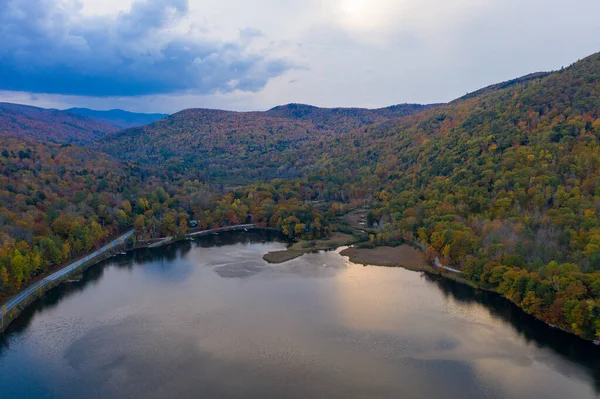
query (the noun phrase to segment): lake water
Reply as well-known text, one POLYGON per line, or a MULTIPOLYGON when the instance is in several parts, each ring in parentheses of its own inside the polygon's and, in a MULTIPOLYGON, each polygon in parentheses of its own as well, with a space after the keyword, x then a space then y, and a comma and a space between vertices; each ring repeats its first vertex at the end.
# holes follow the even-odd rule
POLYGON ((404 269, 354 266, 335 252, 310 254, 281 265, 268 265, 261 259, 264 253, 286 247, 265 234, 223 235, 120 256, 89 269, 82 280, 59 287, 37 302, 13 323, 0 342, 0 398, 426 398, 595 398, 600 390, 600 353, 597 347, 532 320, 502 298, 404 269))

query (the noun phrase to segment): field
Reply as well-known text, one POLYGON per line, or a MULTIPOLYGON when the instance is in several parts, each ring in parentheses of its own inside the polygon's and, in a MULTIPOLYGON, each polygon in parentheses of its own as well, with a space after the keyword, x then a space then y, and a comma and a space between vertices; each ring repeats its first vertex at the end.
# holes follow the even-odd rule
POLYGON ((432 268, 428 264, 420 251, 408 245, 403 245, 396 247, 379 247, 371 249, 361 248, 349 248, 341 252, 341 255, 349 257, 351 262, 367 265, 373 265, 395 267, 403 267, 411 270, 422 271, 432 271, 432 268))

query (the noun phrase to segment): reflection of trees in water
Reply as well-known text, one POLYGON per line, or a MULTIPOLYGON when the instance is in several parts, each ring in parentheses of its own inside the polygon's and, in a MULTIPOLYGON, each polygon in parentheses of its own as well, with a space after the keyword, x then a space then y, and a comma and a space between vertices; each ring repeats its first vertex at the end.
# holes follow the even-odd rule
POLYGON ((81 280, 60 285, 50 290, 41 298, 36 300, 23 311, 18 318, 13 321, 4 333, 0 335, 0 356, 9 345, 10 338, 23 332, 28 328, 37 313, 54 308, 71 295, 82 291, 91 285, 98 284, 105 272, 106 268, 110 266, 130 270, 137 266, 143 266, 148 268, 148 272, 154 275, 158 275, 172 281, 180 281, 188 276, 191 272, 190 265, 182 265, 177 271, 173 272, 178 266, 174 261, 183 257, 195 246, 204 248, 242 243, 259 243, 282 239, 281 235, 275 231, 259 230, 253 230, 247 233, 237 232, 227 232, 216 235, 210 235, 197 238, 193 241, 183 241, 157 248, 142 248, 129 253, 108 259, 92 266, 83 272, 81 280), (157 264, 157 267, 152 267, 151 264, 157 264))
POLYGON ((556 353, 570 361, 574 361, 583 365, 589 369, 592 377, 594 378, 596 391, 600 393, 600 348, 587 341, 581 339, 573 335, 557 329, 551 328, 543 322, 526 313, 514 304, 500 295, 492 292, 477 290, 467 285, 459 283, 449 279, 429 274, 423 273, 424 278, 428 281, 436 284, 446 297, 450 297, 457 302, 468 304, 479 304, 489 311, 491 315, 509 325, 530 343, 534 343, 538 348, 549 348, 556 353))
MULTIPOLYGON (((0 334, 0 357, 10 345, 11 338, 19 335, 28 328, 36 314, 55 307, 72 294, 82 291, 90 285, 98 284, 109 266, 121 269, 131 270, 140 266, 153 275, 160 275, 161 279, 167 281, 178 281, 185 277, 191 266, 181 262, 172 262, 186 256, 195 246, 204 248, 242 243, 259 243, 282 239, 277 233, 270 231, 258 231, 250 233, 224 233, 197 238, 195 241, 185 241, 158 248, 136 250, 126 255, 114 257, 91 267, 83 273, 83 277, 80 281, 61 285, 51 290, 42 298, 34 302, 12 323, 4 334, 0 334)), ((596 390, 600 393, 600 348, 569 334, 551 328, 520 310, 517 306, 497 294, 476 290, 466 285, 433 275, 423 274, 425 279, 435 285, 448 297, 460 303, 484 306, 492 316, 508 324, 530 343, 540 348, 549 348, 556 354, 585 367, 595 382, 596 390)))
POLYGON ((186 255, 192 248, 189 242, 182 242, 156 248, 148 248, 136 250, 129 256, 127 256, 127 263, 122 265, 119 263, 119 267, 131 268, 135 265, 141 265, 154 262, 162 262, 166 261, 171 262, 186 255))
POLYGON ((252 230, 251 233, 230 232, 226 232, 215 235, 209 235, 196 238, 195 245, 202 247, 210 247, 228 245, 243 243, 258 243, 274 241, 278 240, 285 241, 286 237, 276 231, 268 230, 252 230))
POLYGON ((0 356, 3 350, 9 346, 9 339, 10 337, 23 332, 28 328, 37 313, 54 308, 71 295, 82 291, 89 286, 97 284, 104 274, 107 265, 115 264, 114 259, 107 259, 96 264, 84 271, 80 280, 62 284, 48 291, 43 297, 36 300, 32 303, 14 320, 3 334, 0 334, 0 356))

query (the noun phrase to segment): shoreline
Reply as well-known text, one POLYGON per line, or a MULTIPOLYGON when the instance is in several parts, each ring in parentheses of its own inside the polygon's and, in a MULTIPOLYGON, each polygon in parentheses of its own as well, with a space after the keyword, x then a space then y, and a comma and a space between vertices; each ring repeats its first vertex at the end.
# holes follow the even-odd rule
POLYGON ((268 262, 271 263, 282 263, 299 257, 307 253, 332 250, 338 250, 340 255, 348 259, 349 262, 364 266, 400 268, 411 271, 418 272, 423 272, 430 275, 448 279, 462 285, 466 285, 476 290, 495 294, 514 305, 525 314, 545 324, 548 328, 561 331, 591 344, 599 345, 593 340, 584 338, 557 325, 552 325, 544 320, 532 314, 528 313, 520 306, 512 300, 496 290, 486 287, 475 282, 464 278, 453 268, 434 263, 430 263, 426 261, 422 250, 416 248, 408 242, 396 247, 388 247, 360 248, 344 245, 339 245, 334 248, 326 248, 297 253, 293 250, 288 249, 267 254, 262 258, 268 261, 266 258, 269 254, 282 254, 280 262, 268 262), (404 255, 413 256, 417 255, 421 258, 421 262, 417 261, 413 258, 412 261, 398 262, 395 257, 404 255))
MULTIPOLYGON (((460 284, 468 286, 476 290, 493 293, 508 301, 519 309, 525 314, 543 323, 549 328, 561 331, 591 344, 599 345, 593 340, 584 338, 559 326, 552 325, 542 319, 524 311, 522 307, 496 290, 488 288, 469 280, 463 279, 459 273, 449 271, 426 261, 423 252, 407 242, 396 247, 355 248, 351 242, 341 243, 330 238, 325 240, 314 240, 312 248, 293 249, 294 245, 302 245, 302 241, 292 244, 285 250, 270 252, 263 256, 264 260, 272 264, 280 264, 300 257, 305 254, 326 251, 339 250, 339 254, 350 262, 364 266, 400 268, 411 271, 424 273, 448 279, 460 284), (411 262, 386 261, 385 255, 394 257, 399 255, 408 255, 413 257, 411 262), (414 258, 418 254, 420 262, 414 258), (327 245, 318 245, 317 243, 327 243, 327 245)), ((86 257, 67 266, 39 281, 39 283, 59 273, 63 273, 61 276, 34 290, 8 312, 3 314, 0 334, 4 333, 7 328, 29 305, 52 289, 68 281, 70 277, 80 274, 89 268, 115 255, 109 253, 99 254, 93 258, 83 262, 86 257), (79 262, 83 263, 74 269, 64 273, 66 269, 79 262)), ((277 230, 273 228, 264 228, 254 225, 238 225, 189 233, 182 237, 166 237, 159 240, 160 244, 154 246, 150 243, 125 250, 129 252, 139 249, 149 249, 187 240, 195 236, 204 236, 216 233, 230 231, 277 230)), ((31 288, 30 286, 7 301, 3 306, 31 288)), ((123 235, 107 246, 124 237, 123 235)), ((341 233, 347 238, 352 236, 341 233)))
POLYGON ((271 264, 280 264, 297 258, 309 253, 315 253, 320 251, 335 250, 341 247, 351 245, 356 242, 356 238, 349 234, 338 232, 329 237, 313 240, 300 240, 289 245, 285 250, 273 251, 267 253, 262 257, 265 261, 271 264))
POLYGON ((418 252, 427 266, 425 267, 416 267, 403 265, 402 263, 391 264, 386 262, 373 261, 372 258, 367 261, 357 256, 357 251, 369 251, 387 247, 376 247, 372 249, 348 248, 341 251, 339 253, 353 263, 365 266, 384 267, 399 267, 410 271, 421 272, 448 279, 460 284, 468 286, 476 290, 492 293, 502 298, 518 308, 525 314, 545 324, 548 328, 558 330, 580 339, 591 344, 598 345, 594 340, 587 339, 556 325, 552 325, 544 320, 534 315, 527 312, 518 304, 498 291, 488 288, 473 281, 462 278, 460 274, 452 271, 453 269, 439 266, 434 263, 430 264, 424 258, 424 254, 407 243, 394 248, 408 247, 418 252))
POLYGON ((72 277, 80 274, 92 266, 112 256, 112 250, 119 248, 136 232, 133 229, 106 244, 102 247, 79 259, 70 263, 41 279, 34 282, 7 300, 2 306, 1 311, 0 334, 4 332, 8 327, 28 306, 53 288, 58 286, 69 280, 72 277))
MULTIPOLYGON (((4 303, 0 309, 0 334, 4 333, 8 327, 28 306, 54 288, 63 284, 73 277, 81 274, 91 267, 96 265, 101 262, 115 255, 110 250, 118 248, 125 244, 125 240, 129 238, 134 234, 135 230, 132 230, 120 236, 99 249, 75 261, 70 263, 39 280, 34 282, 11 297, 4 303), (9 305, 10 309, 3 310, 9 305)), ((191 237, 198 236, 205 236, 210 234, 231 231, 248 230, 271 230, 268 228, 262 228, 252 224, 243 225, 229 226, 220 228, 193 232, 181 237, 165 237, 158 239, 153 243, 148 243, 123 250, 126 252, 142 249, 155 248, 173 243, 187 240, 191 237)))
POLYGON ((403 244, 396 247, 383 246, 372 248, 358 248, 352 247, 344 249, 340 252, 340 255, 348 258, 350 262, 367 266, 392 267, 401 267, 408 270, 415 271, 421 271, 434 272, 435 270, 431 265, 427 263, 422 253, 418 250, 407 244, 403 244))

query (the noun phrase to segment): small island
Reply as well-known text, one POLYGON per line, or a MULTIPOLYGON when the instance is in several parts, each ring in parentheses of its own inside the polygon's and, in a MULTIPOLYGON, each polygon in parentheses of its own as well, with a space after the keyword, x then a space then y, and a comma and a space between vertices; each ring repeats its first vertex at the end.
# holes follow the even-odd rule
POLYGON ((356 237, 347 233, 336 232, 330 237, 317 240, 300 240, 292 244, 285 250, 269 252, 263 256, 263 259, 269 263, 278 264, 286 262, 299 257, 307 253, 317 252, 323 250, 332 250, 340 247, 354 244, 356 241, 356 237))

